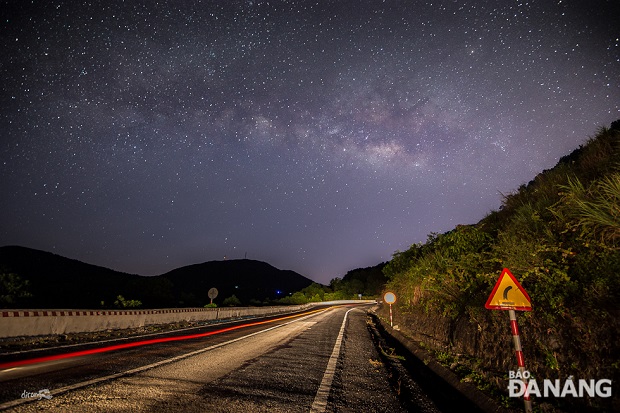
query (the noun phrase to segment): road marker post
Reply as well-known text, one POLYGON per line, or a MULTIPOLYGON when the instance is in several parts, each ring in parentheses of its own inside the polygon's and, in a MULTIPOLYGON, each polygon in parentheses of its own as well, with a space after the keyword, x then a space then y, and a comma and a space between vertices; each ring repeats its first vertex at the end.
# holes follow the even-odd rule
POLYGON ((532 402, 527 390, 529 374, 526 373, 516 314, 515 310, 520 311, 532 311, 531 299, 518 281, 507 268, 504 268, 494 288, 485 304, 485 308, 493 310, 508 310, 515 354, 517 361, 518 369, 525 389, 524 398, 525 413, 532 413, 532 402))
POLYGON ((392 292, 386 292, 383 297, 385 302, 389 304, 390 318, 390 326, 393 327, 393 323, 392 306, 396 301, 396 295, 392 292))

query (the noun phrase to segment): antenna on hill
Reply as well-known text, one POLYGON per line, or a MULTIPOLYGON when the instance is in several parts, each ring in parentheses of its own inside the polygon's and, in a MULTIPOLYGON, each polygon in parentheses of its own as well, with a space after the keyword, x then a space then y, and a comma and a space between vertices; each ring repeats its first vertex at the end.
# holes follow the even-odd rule
POLYGON ((245 252, 245 256, 244 259, 247 259, 247 252, 245 252))

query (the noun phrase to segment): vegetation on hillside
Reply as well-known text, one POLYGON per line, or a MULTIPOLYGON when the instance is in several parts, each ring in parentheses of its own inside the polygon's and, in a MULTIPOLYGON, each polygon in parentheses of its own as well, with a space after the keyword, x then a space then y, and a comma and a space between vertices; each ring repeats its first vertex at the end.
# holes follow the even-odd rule
MULTIPOLYGON (((444 234, 431 234, 426 243, 411 246, 408 250, 396 253, 384 269, 388 285, 399 297, 398 307, 403 315, 414 314, 418 317, 441 317, 448 326, 445 338, 436 337, 441 346, 463 351, 454 341, 456 332, 460 327, 476 337, 468 350, 482 371, 508 367, 497 362, 498 354, 485 354, 484 350, 492 347, 491 339, 497 341, 497 334, 509 335, 505 312, 485 310, 484 305, 502 269, 507 267, 517 277, 532 299, 534 312, 520 314, 520 323, 525 336, 524 342, 529 370, 539 378, 609 378, 616 382, 619 377, 618 313, 620 298, 620 121, 615 121, 610 129, 601 128, 596 136, 569 155, 562 158, 553 169, 545 171, 513 193, 504 195, 501 210, 492 212, 476 225, 460 226, 444 234)), ((437 335, 431 328, 422 334, 437 335)), ((408 325, 412 331, 421 327, 408 325)))
POLYGON ((29 298, 31 295, 28 290, 29 282, 28 280, 23 280, 16 274, 4 270, 0 270, 0 308, 5 308, 13 305, 21 299, 29 298))
POLYGON ((378 297, 383 289, 387 280, 382 270, 386 263, 382 263, 372 267, 354 269, 350 271, 342 278, 337 277, 331 280, 329 286, 326 286, 315 283, 301 290, 290 295, 277 300, 277 304, 290 304, 297 305, 312 302, 318 302, 340 300, 354 300, 359 299, 361 294, 363 299, 372 299, 378 297))

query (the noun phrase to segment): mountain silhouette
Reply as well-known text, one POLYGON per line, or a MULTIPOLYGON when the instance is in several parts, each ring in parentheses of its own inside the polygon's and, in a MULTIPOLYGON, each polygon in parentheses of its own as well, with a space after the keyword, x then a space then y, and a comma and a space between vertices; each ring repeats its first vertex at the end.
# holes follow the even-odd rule
POLYGON ((60 256, 52 253, 19 246, 0 246, 0 288, 3 299, 2 306, 6 308, 112 308, 119 294, 128 300, 140 300, 143 308, 188 307, 203 306, 209 303, 208 290, 215 287, 219 293, 214 302, 219 305, 226 298, 234 295, 245 305, 256 305, 267 304, 277 299, 313 284, 311 280, 293 271, 278 269, 264 262, 245 259, 207 262, 185 266, 157 276, 144 276, 125 273, 60 256))

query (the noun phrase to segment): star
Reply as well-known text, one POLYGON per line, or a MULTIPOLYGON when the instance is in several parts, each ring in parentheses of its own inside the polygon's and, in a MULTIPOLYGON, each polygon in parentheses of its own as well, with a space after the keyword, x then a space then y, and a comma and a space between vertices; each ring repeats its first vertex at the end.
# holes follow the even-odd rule
POLYGON ((617 31, 610 18, 620 11, 614 2, 605 2, 594 8, 586 2, 504 4, 407 2, 295 2, 288 4, 260 1, 157 5, 115 0, 85 7, 76 4, 22 3, 6 6, 0 59, 2 139, 0 244, 29 246, 122 271, 145 275, 160 274, 182 265, 227 257, 260 259, 282 269, 292 269, 324 284, 352 269, 384 262, 395 252, 459 225, 475 223, 502 203, 498 193, 510 193, 586 141, 600 127, 620 118, 620 57, 617 31))

